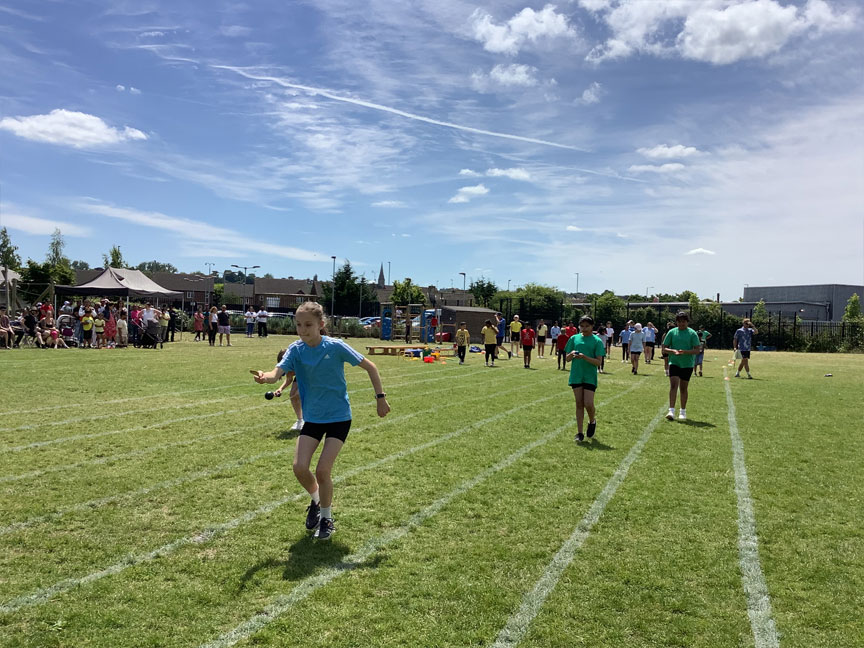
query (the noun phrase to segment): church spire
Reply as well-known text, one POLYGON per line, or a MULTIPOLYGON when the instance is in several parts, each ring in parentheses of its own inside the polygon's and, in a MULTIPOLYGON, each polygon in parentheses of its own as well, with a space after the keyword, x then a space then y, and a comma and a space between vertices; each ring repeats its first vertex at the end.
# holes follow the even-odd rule
POLYGON ((384 288, 386 284, 385 283, 385 276, 383 270, 383 263, 382 261, 380 268, 378 280, 377 285, 378 288, 384 288))

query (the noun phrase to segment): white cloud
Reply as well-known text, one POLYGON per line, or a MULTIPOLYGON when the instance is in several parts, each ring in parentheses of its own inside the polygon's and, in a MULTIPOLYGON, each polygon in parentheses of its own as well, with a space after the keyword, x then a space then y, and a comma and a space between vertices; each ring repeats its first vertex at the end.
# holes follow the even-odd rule
POLYGON ((583 228, 577 226, 569 225, 566 227, 566 231, 575 232, 579 232, 583 231, 583 228))
POLYGON ((584 90, 578 102, 579 103, 585 105, 591 105, 599 102, 602 96, 606 93, 602 86, 599 82, 592 82, 588 88, 584 90))
POLYGON ((234 38, 237 37, 246 37, 252 33, 252 28, 237 25, 221 26, 220 31, 223 35, 234 38))
POLYGON ((470 169, 465 168, 460 170, 459 175, 467 177, 481 177, 481 174, 470 169))
POLYGON ((489 191, 482 183, 474 186, 468 186, 460 188, 454 196, 449 199, 448 203, 467 203, 473 198, 487 194, 489 191))
POLYGON ((700 247, 701 248, 696 248, 689 251, 684 254, 686 255, 713 255, 717 254, 713 251, 705 249, 700 247))
POLYGON ((494 67, 490 73, 490 78, 494 81, 505 86, 532 86, 537 85, 537 80, 535 76, 537 68, 527 65, 521 64, 513 64, 507 65, 499 64, 494 67))
POLYGON ((520 168, 513 168, 505 169, 491 168, 486 171, 486 175, 490 177, 506 177, 515 180, 529 181, 531 178, 530 174, 527 170, 520 168))
POLYGON ((763 58, 779 51, 792 39, 809 31, 822 32, 851 29, 856 22, 853 13, 835 13, 824 0, 809 0, 805 6, 782 5, 775 0, 713 0, 709 2, 693 2, 685 0, 620 0, 616 3, 587 0, 582 0, 583 5, 601 15, 613 34, 608 40, 591 51, 587 58, 594 61, 621 58, 640 52, 664 56, 676 54, 682 57, 722 65, 746 59, 763 58))
POLYGON ((649 148, 638 148, 637 152, 650 159, 669 159, 684 158, 701 155, 704 153, 694 147, 689 146, 677 145, 670 146, 662 144, 649 148))
POLYGON ((129 90, 130 93, 134 95, 139 95, 141 94, 141 90, 137 88, 133 87, 130 87, 129 90))
POLYGON ((34 235, 51 235, 58 228, 64 236, 79 237, 87 237, 91 236, 91 230, 86 227, 66 222, 29 216, 14 211, 3 214, 3 226, 15 230, 34 235))
POLYGON ((661 173, 673 173, 685 169, 685 165, 678 163, 668 163, 661 165, 631 165, 628 170, 634 173, 648 172, 661 173))
POLYGON ((483 43, 484 49, 490 52, 516 55, 528 43, 536 43, 542 40, 560 37, 576 37, 576 32, 568 23, 566 15, 557 13, 555 5, 546 5, 540 12, 527 7, 502 24, 496 24, 491 16, 481 9, 476 9, 471 18, 474 39, 483 43))
POLYGON ((8 117, 0 120, 0 129, 7 130, 21 137, 35 141, 71 146, 75 148, 87 148, 115 144, 132 140, 147 140, 147 135, 140 130, 126 126, 122 129, 109 126, 100 118, 89 114, 61 109, 56 109, 45 115, 35 115, 24 117, 8 117))
POLYGON ((124 85, 118 84, 115 86, 115 90, 119 92, 124 92, 126 88, 125 87, 124 85))
POLYGON ((250 238, 235 230, 211 225, 203 221, 175 217, 158 212, 143 211, 131 208, 119 207, 91 199, 83 199, 71 206, 83 213, 103 216, 127 222, 142 227, 148 227, 162 230, 180 238, 186 245, 203 249, 233 249, 270 255, 300 261, 309 261, 318 262, 329 259, 329 255, 293 247, 275 244, 268 241, 261 241, 250 238))
POLYGON ((384 200, 384 201, 373 202, 371 206, 375 207, 386 208, 401 208, 406 206, 405 202, 393 200, 384 200))

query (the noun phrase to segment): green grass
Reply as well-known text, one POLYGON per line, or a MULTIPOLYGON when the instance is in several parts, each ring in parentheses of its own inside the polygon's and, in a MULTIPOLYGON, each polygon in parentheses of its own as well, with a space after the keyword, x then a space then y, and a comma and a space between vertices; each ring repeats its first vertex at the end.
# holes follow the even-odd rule
MULTIPOLYGON (((615 352, 597 393, 599 428, 595 442, 574 445, 574 408, 565 373, 554 370, 554 360, 534 360, 531 373, 516 359, 487 370, 480 355, 470 355, 466 367, 375 356, 394 411, 378 420, 366 372, 347 368, 355 423, 336 467, 336 536, 327 544, 313 542, 302 527, 307 499, 291 474, 293 416, 287 398, 267 403, 247 369, 272 367, 279 347, 296 338, 238 338, 231 349, 182 342, 158 351, 20 351, 3 353, 0 366, 0 646, 11 647, 201 646, 277 605, 278 611, 237 644, 243 646, 491 646, 663 406, 669 389, 660 363, 632 377, 615 352)), ((754 646, 739 564, 737 501, 723 369, 732 352, 708 351, 705 377, 692 379, 688 424, 661 420, 521 638, 521 646, 754 646)), ((753 355, 754 380, 729 381, 747 466, 763 571, 782 647, 864 647, 864 482, 862 421, 864 356, 762 353, 753 355)))

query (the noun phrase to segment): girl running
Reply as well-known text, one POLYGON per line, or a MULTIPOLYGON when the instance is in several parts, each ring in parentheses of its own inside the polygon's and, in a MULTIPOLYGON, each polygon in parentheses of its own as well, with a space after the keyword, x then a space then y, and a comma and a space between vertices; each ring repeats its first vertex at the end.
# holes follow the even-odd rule
POLYGON ((311 502, 307 509, 306 526, 308 530, 316 529, 314 536, 320 540, 328 540, 335 530, 332 513, 333 488, 332 467, 345 442, 351 426, 351 411, 344 374, 344 363, 358 366, 367 371, 376 394, 378 416, 384 418, 390 411, 377 368, 374 364, 341 340, 322 335, 325 323, 323 309, 317 302, 307 301, 297 308, 295 322, 300 340, 291 345, 278 365, 271 372, 252 371, 255 381, 260 384, 273 384, 283 376, 297 378, 304 419, 303 428, 297 440, 293 468, 295 476, 311 497, 311 502), (323 437, 324 446, 313 474, 310 470, 311 459, 323 437))
POLYGON ((601 359, 605 354, 605 346, 598 336, 593 333, 594 319, 586 315, 579 320, 580 333, 569 338, 566 347, 566 359, 571 361, 569 383, 573 391, 576 402, 577 430, 575 441, 580 444, 584 439, 583 431, 583 420, 586 409, 589 417, 587 432, 589 438, 594 436, 596 428, 596 421, 594 401, 594 396, 597 386, 597 371, 601 363, 601 359))
POLYGON ((631 370, 634 375, 638 375, 639 358, 644 349, 645 335, 641 323, 636 323, 633 331, 630 336, 629 343, 629 352, 632 368, 631 370))

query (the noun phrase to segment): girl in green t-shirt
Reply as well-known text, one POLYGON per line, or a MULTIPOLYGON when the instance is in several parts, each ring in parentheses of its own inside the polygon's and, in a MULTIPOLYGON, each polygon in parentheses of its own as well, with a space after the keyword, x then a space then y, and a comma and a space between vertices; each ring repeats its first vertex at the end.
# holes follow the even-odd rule
POLYGON ((584 414, 586 409, 589 417, 589 422, 586 433, 589 438, 594 436, 596 428, 596 412, 594 402, 594 396, 597 386, 597 373, 605 353, 605 345, 599 337, 593 333, 594 320, 589 316, 583 316, 579 322, 580 333, 570 337, 565 348, 566 360, 571 362, 569 383, 573 391, 576 402, 577 432, 575 440, 578 444, 584 440, 583 429, 584 414))

